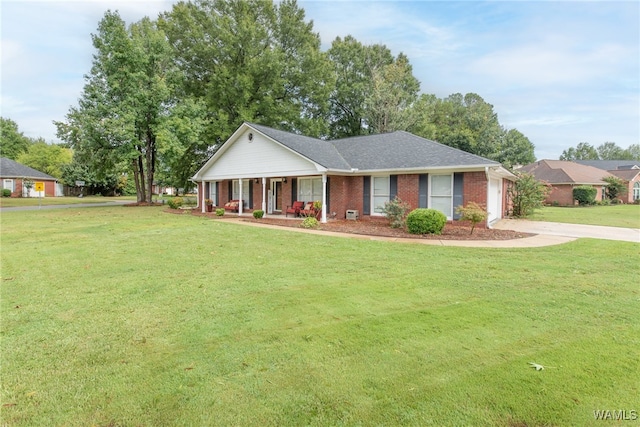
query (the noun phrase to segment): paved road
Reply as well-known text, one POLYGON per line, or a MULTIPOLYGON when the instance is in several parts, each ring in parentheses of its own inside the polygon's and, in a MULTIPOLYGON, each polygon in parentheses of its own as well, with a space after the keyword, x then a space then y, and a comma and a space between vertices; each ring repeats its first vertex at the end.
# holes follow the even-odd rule
POLYGON ((640 229, 588 225, 570 224, 549 222, 533 221, 518 219, 503 219, 493 226, 497 229, 511 230, 553 236, 561 236, 577 238, 591 238, 624 241, 640 243, 640 229))

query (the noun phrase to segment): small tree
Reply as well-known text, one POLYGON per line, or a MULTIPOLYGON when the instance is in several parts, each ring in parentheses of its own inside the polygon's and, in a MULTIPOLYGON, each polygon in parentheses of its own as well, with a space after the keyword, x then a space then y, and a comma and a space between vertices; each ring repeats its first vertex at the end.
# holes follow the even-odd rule
POLYGON ((470 202, 465 206, 459 206, 456 208, 456 212, 461 215, 460 219, 470 221, 472 224, 470 235, 471 233, 472 235, 476 225, 481 222, 486 220, 488 216, 486 209, 482 206, 474 202, 470 202))
POLYGON ((31 189, 35 186, 34 181, 30 180, 31 179, 24 178, 23 181, 23 185, 26 190, 27 197, 30 197, 31 195, 31 189))
POLYGON ((512 203, 512 216, 517 217, 529 217, 536 209, 540 209, 543 205, 543 202, 550 192, 550 185, 537 180, 533 175, 526 173, 517 173, 517 178, 511 187, 507 190, 507 194, 512 203))
POLYGON ((386 202, 385 203, 382 209, 382 211, 390 222, 390 226, 393 228, 403 228, 405 224, 407 213, 409 212, 410 208, 409 204, 403 201, 396 196, 393 200, 386 202))
POLYGON ((595 198, 597 194, 597 190, 595 187, 587 185, 578 186, 573 188, 573 198, 578 201, 579 205, 583 206, 588 205, 593 205, 595 202, 595 198))
POLYGON ((622 179, 615 176, 610 176, 602 179, 607 183, 605 191, 605 196, 609 199, 614 200, 626 195, 628 191, 628 187, 622 179))

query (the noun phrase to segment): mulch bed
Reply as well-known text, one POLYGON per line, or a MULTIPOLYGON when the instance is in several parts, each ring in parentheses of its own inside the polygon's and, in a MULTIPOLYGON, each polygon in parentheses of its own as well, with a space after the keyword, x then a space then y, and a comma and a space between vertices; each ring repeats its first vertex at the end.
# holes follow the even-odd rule
MULTIPOLYGON (((406 230, 391 228, 387 220, 382 218, 375 219, 348 220, 342 219, 330 219, 324 224, 319 225, 318 230, 384 237, 441 240, 508 240, 529 237, 535 234, 525 233, 508 230, 489 229, 485 227, 476 226, 472 235, 470 223, 457 221, 447 223, 441 235, 418 235, 410 234, 406 230)), ((278 226, 299 228, 302 220, 278 218, 273 217, 258 219, 247 216, 243 217, 243 221, 274 225, 278 226)), ((191 214, 223 220, 227 218, 238 218, 232 214, 226 214, 222 217, 218 217, 213 213, 204 213, 193 210, 191 214)), ((184 212, 171 212, 175 214, 184 212)), ((167 212, 176 210, 168 209, 167 212)))

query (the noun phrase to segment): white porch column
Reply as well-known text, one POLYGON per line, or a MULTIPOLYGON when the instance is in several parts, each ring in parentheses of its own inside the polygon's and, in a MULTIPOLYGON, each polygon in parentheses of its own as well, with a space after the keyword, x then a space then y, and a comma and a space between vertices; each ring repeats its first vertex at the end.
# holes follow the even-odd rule
POLYGON ((262 201, 261 208, 264 213, 268 212, 267 211, 266 204, 266 183, 267 181, 265 177, 262 177, 261 181, 262 185, 262 201))
POLYGON ((202 213, 205 213, 206 209, 205 203, 206 195, 205 191, 206 185, 206 181, 202 181, 202 183, 200 187, 201 189, 201 193, 199 196, 200 201, 202 206, 201 205, 201 209, 202 213))
POLYGON ((326 223, 327 221, 327 214, 326 216, 327 210, 326 208, 327 204, 326 195, 327 191, 326 187, 327 183, 327 177, 326 172, 322 174, 322 206, 321 223, 326 223))
POLYGON ((239 216, 242 215, 243 211, 243 179, 241 178, 239 178, 239 199, 238 214, 239 216))

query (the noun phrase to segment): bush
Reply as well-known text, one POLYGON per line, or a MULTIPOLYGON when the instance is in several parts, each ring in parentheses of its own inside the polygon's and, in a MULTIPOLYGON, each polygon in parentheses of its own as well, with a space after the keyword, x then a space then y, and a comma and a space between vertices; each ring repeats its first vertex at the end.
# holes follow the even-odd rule
POLYGON ((173 198, 168 200, 168 204, 170 208, 175 209, 176 209, 180 208, 183 204, 183 199, 180 197, 175 197, 173 198))
POLYGON ((390 226, 393 228, 403 228, 405 224, 407 212, 410 210, 409 204, 403 201, 396 196, 392 201, 385 202, 382 211, 390 222, 390 226))
POLYGON ((542 208, 543 202, 551 190, 551 186, 535 179, 534 175, 516 172, 517 177, 514 183, 507 189, 507 194, 512 204, 512 216, 517 217, 527 217, 534 213, 535 210, 542 208))
POLYGON ((2 197, 10 197, 11 195, 11 190, 9 189, 2 189, 2 197))
POLYGON ((262 210, 254 210, 253 212, 253 216, 256 220, 257 219, 263 218, 264 214, 264 211, 262 210))
POLYGON ((583 206, 588 205, 593 205, 595 202, 595 198, 597 194, 597 189, 592 186, 585 185, 581 186, 578 186, 573 189, 573 198, 578 201, 579 205, 583 206))
POLYGON ((302 222, 300 226, 304 228, 310 229, 311 228, 317 228, 319 225, 319 221, 314 217, 309 216, 311 217, 306 217, 302 222))
POLYGON ((488 213, 484 207, 474 202, 469 202, 466 207, 460 206, 456 207, 456 212, 461 215, 460 219, 464 220, 472 222, 472 226, 470 234, 472 234, 477 224, 487 219, 488 213))
POLYGON ((218 216, 224 216, 225 212, 224 208, 218 208, 215 210, 215 214, 218 216))
POLYGON ((406 222, 408 232, 412 234, 441 234, 446 222, 446 217, 442 212, 432 209, 419 208, 414 210, 407 215, 406 222))

